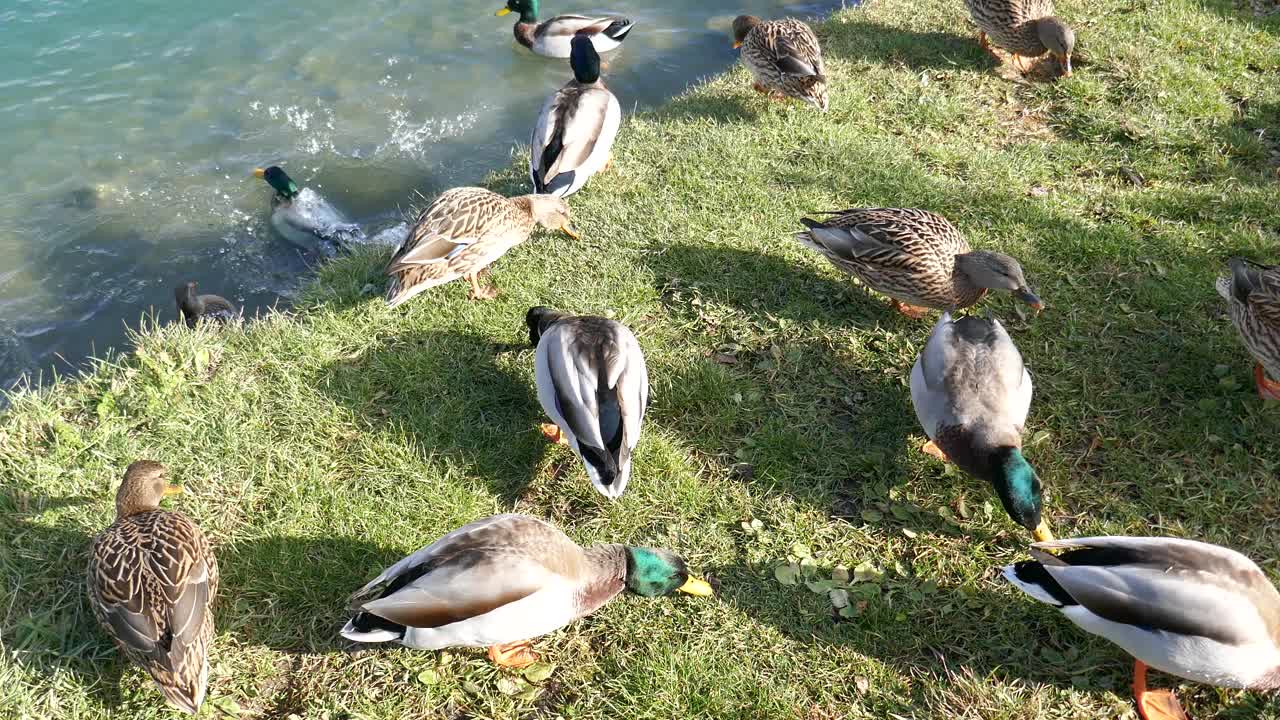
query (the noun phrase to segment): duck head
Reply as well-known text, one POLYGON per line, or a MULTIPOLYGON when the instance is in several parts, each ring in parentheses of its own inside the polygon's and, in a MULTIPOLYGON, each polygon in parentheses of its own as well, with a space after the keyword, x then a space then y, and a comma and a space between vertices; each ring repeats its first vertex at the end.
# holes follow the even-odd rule
POLYGON ((751 30, 761 22, 759 17, 748 15, 740 15, 734 19, 732 27, 733 29, 734 39, 732 47, 736 49, 740 47, 751 30))
POLYGON ((572 38, 571 43, 570 65, 577 81, 582 84, 591 84, 600 80, 601 68, 600 58, 590 37, 579 32, 572 38))
POLYGON ((1036 472, 1017 447, 996 447, 985 459, 985 466, 981 475, 991 483, 1008 515, 1016 522, 1030 531, 1038 543, 1055 539, 1042 517, 1043 505, 1042 487, 1036 472))
POLYGON ((713 594, 713 589, 706 581, 690 575, 684 560, 672 552, 653 548, 628 546, 626 550, 626 575, 624 581, 625 587, 632 592, 647 597, 655 597, 679 591, 697 596, 709 596, 713 594))
POLYGON ((1001 253, 989 251, 974 251, 955 256, 955 271, 961 275, 964 281, 977 288, 1008 290, 1012 292, 1016 298, 1026 303, 1039 312, 1044 306, 1041 300, 1029 287, 1019 262, 1011 256, 1001 253))
POLYGON ((553 230, 559 230, 577 240, 579 236, 571 226, 569 208, 563 199, 552 195, 536 194, 527 196, 531 215, 535 222, 545 228, 553 230))
POLYGON ((553 323, 569 316, 546 306, 534 306, 527 311, 526 320, 531 345, 537 347, 541 337, 553 323))
POLYGON ((495 15, 501 17, 513 12, 519 13, 520 23, 536 23, 539 10, 539 0, 507 0, 506 5, 502 8, 496 11, 495 15))
POLYGON ((182 493, 182 486, 171 484, 167 481, 167 469, 160 463, 148 460, 138 460, 129 465, 116 495, 117 518, 122 518, 139 513, 157 510, 163 497, 182 493))
POLYGON ((286 199, 292 199, 298 195, 300 191, 298 187, 282 168, 276 166, 272 166, 265 168, 256 168, 253 173, 255 177, 263 179, 275 190, 277 194, 286 199))
POLYGON ((1072 29, 1056 17, 1051 16, 1037 20, 1036 27, 1038 36, 1044 46, 1057 58, 1062 69, 1062 75, 1068 77, 1072 76, 1071 58, 1075 41, 1075 35, 1072 29))

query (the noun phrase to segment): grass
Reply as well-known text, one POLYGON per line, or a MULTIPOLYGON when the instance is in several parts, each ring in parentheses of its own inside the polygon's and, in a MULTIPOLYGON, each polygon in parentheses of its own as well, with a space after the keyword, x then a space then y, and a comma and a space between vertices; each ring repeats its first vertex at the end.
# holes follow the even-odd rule
MULTIPOLYGON (((920 206, 946 214, 975 243, 1019 256, 1050 310, 1025 319, 1005 294, 982 305, 1007 321, 1037 381, 1027 450, 1047 486, 1048 515, 1058 534, 1172 534, 1227 544, 1252 555, 1275 578, 1280 532, 1280 408, 1264 406, 1251 389, 1250 364, 1211 285, 1229 255, 1280 260, 1280 84, 1280 19, 1253 21, 1222 0, 1065 0, 1059 8, 1082 38, 1077 76, 1058 82, 1020 82, 976 47, 959 0, 883 1, 839 13, 821 29, 833 81, 830 113, 759 98, 740 69, 625 125, 613 169, 572 200, 581 242, 543 232, 496 263, 497 301, 468 303, 463 282, 438 289, 392 312, 373 293, 385 256, 367 254, 326 267, 300 309, 225 331, 156 327, 138 337, 136 352, 104 362, 84 378, 16 396, 0 421, 0 717, 147 718, 170 716, 140 670, 126 667, 94 624, 82 585, 87 541, 111 520, 113 486, 132 458, 160 459, 190 490, 173 505, 197 519, 216 544, 223 573, 208 715, 263 718, 1064 718, 1132 717, 1126 656, 1001 583, 998 566, 1025 556, 1026 535, 1005 516, 988 488, 922 455, 906 378, 931 324, 906 320, 788 237, 803 214, 860 205, 920 206), (386 647, 353 650, 337 636, 347 595, 392 561, 473 518, 512 509, 551 519, 582 543, 614 541, 670 547, 721 583, 718 599, 621 597, 591 617, 536 642, 556 670, 532 690, 473 651, 433 653, 386 647), (522 316, 532 303, 611 315, 634 328, 649 358, 653 397, 628 494, 614 505, 597 495, 569 451, 543 443, 522 316), (859 568, 850 618, 835 617, 826 594, 778 582, 775 567, 799 560, 820 570, 859 568)), ((1185 685, 1182 697, 1195 718, 1279 718, 1277 706, 1254 694, 1185 685)), ((495 189, 522 192, 523 173, 517 167, 492 178, 495 189)))

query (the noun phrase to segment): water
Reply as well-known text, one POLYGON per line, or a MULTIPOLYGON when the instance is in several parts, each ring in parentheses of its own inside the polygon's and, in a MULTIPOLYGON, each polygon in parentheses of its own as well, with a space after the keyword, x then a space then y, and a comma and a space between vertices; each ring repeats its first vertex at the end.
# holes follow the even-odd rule
MULTIPOLYGON (((373 233, 396 224, 415 190, 429 196, 451 186, 477 183, 493 168, 509 162, 514 144, 525 143, 542 101, 569 77, 567 62, 536 57, 512 41, 513 16, 493 17, 501 0, 312 0, 304 4, 227 0, 179 3, 150 0, 11 0, 0 7, 0 150, 8 165, 0 180, 0 384, 74 370, 85 357, 125 346, 125 325, 136 327, 151 307, 164 319, 174 317, 173 288, 189 278, 253 311, 287 301, 315 261, 276 235, 268 224, 270 188, 249 174, 255 166, 277 163, 373 233)), ((548 2, 542 13, 625 14, 638 23, 621 50, 607 56, 606 80, 626 111, 653 106, 736 61, 727 30, 735 14, 815 16, 830 9, 832 2, 785 3, 780 0, 650 0, 595 7, 588 3, 548 2)))

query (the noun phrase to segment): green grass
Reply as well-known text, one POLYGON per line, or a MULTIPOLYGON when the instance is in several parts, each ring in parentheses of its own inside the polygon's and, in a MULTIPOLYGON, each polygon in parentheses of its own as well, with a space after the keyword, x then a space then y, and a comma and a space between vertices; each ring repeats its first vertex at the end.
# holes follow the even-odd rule
MULTIPOLYGON (((113 488, 127 462, 143 456, 165 462, 190 491, 172 505, 196 518, 215 542, 223 571, 208 716, 336 718, 1130 718, 1127 657, 1002 583, 997 567, 1025 556, 1026 534, 1005 517, 989 488, 921 455, 906 379, 931 323, 907 321, 790 238, 802 214, 861 205, 923 206, 949 216, 975 244, 1016 254, 1050 310, 1024 319, 1006 294, 982 305, 1006 320, 1037 381, 1027 450, 1047 486, 1048 516, 1058 534, 1175 534, 1231 545, 1258 559, 1274 578, 1280 535, 1280 408, 1264 406, 1252 390, 1249 361, 1211 284, 1230 254, 1279 261, 1280 17, 1259 25, 1223 0, 1065 0, 1059 9, 1082 38, 1076 77, 1055 83, 1017 81, 975 46, 960 0, 885 1, 839 13, 821 29, 833 79, 831 112, 763 100, 740 69, 625 125, 614 169, 571 200, 582 241, 542 232, 495 264, 496 302, 468 303, 463 282, 432 291, 394 312, 362 289, 378 280, 386 256, 364 255, 326 267, 299 311, 224 331, 158 327, 138 338, 138 352, 106 362, 82 379, 14 397, 0 424, 0 717, 168 717, 142 672, 125 666, 93 621, 82 585, 88 539, 111 520, 113 488), (579 542, 616 541, 670 547, 722 584, 717 599, 621 597, 593 616, 536 642, 557 669, 526 699, 476 651, 433 653, 386 647, 353 650, 338 637, 346 596, 390 562, 474 518, 511 509, 554 520, 579 542), (597 495, 568 449, 544 444, 522 317, 532 303, 610 315, 633 327, 648 355, 653 399, 628 493, 614 505, 597 495), (836 622, 826 596, 774 579, 801 543, 825 572, 838 565, 884 572, 853 587, 860 615, 836 622)), ((1182 694, 1195 718, 1277 718, 1277 707, 1258 695, 1187 685, 1182 694)), ((515 167, 492 181, 503 192, 523 191, 522 171, 515 167)))

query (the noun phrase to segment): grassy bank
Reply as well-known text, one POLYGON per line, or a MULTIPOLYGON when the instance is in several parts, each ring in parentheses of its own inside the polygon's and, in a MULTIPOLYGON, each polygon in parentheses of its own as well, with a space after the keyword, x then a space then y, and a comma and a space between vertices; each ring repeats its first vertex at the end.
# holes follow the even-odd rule
MULTIPOLYGON (((197 519, 216 543, 223 573, 209 705, 244 718, 701 717, 1107 718, 1131 715, 1126 656, 1002 584, 995 568, 1023 556, 1026 540, 985 487, 921 455, 906 379, 931 323, 905 320, 788 237, 803 213, 863 205, 923 206, 947 215, 977 244, 1017 255, 1049 311, 1023 319, 1005 294, 984 304, 1007 321, 1037 381, 1027 451, 1047 486, 1048 516, 1058 534, 1176 534, 1227 544, 1254 556, 1275 577, 1280 534, 1280 408, 1262 406, 1212 280, 1230 254, 1280 261, 1280 18, 1260 26, 1221 0, 1063 2, 1060 9, 1082 38, 1076 77, 1052 84, 1016 82, 974 44, 960 0, 883 1, 837 14, 821 31, 833 76, 831 113, 764 100, 739 69, 624 127, 614 169, 572 200, 582 241, 542 233, 495 265, 496 302, 468 303, 463 282, 431 292, 394 313, 370 293, 386 256, 365 255, 327 267, 299 312, 220 332, 165 326, 140 338, 138 351, 75 382, 16 398, 0 420, 0 717, 167 717, 143 673, 125 666, 95 625, 82 589, 88 538, 111 520, 113 485, 130 459, 164 461, 190 491, 173 505, 197 519), (671 547, 721 582, 716 600, 620 598, 594 616, 536 643, 556 669, 531 688, 470 650, 439 654, 388 648, 353 651, 337 636, 347 595, 388 563, 469 519, 511 509, 553 519, 580 542, 617 541, 671 547), (596 494, 569 450, 544 444, 522 314, 532 303, 613 315, 634 328, 648 356, 654 397, 627 494, 613 505, 596 494), (775 566, 810 555, 824 574, 836 565, 857 569, 851 617, 835 619, 827 595, 778 581, 775 566)), ((1256 695, 1189 686, 1183 698, 1195 718, 1277 718, 1277 707, 1256 695)), ((493 179, 501 191, 523 191, 521 171, 493 179)))

